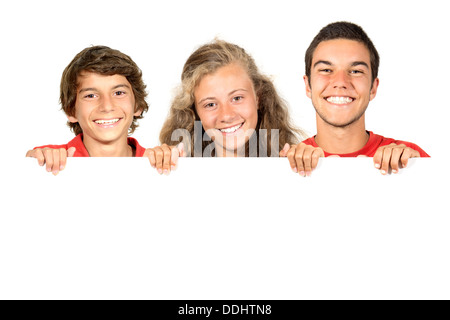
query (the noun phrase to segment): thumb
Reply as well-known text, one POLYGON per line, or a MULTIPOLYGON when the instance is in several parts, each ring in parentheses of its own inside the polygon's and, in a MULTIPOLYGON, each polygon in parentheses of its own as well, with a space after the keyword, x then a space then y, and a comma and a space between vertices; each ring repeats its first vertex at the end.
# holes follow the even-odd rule
POLYGON ((184 149, 184 145, 182 142, 177 145, 177 149, 179 150, 179 155, 182 157, 186 157, 186 154, 184 149))
POLYGON ((286 143, 283 148, 280 152, 279 156, 282 157, 286 157, 286 155, 290 148, 290 145, 287 143, 286 143))
POLYGON ((74 147, 70 147, 67 151, 67 156, 69 157, 73 157, 76 150, 76 148, 74 147))

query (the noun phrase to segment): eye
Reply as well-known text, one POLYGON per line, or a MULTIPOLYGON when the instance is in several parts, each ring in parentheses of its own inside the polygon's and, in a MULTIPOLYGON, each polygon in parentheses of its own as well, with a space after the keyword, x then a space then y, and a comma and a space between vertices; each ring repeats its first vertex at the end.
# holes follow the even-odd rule
POLYGON ((326 68, 324 69, 320 69, 319 72, 327 73, 331 73, 333 71, 330 69, 326 68))
POLYGON ((212 102, 210 103, 208 103, 204 105, 204 108, 212 108, 216 106, 216 104, 212 102))
POLYGON ((126 92, 124 91, 116 91, 114 94, 118 96, 121 96, 126 94, 126 92))
POLYGON ((233 101, 240 101, 244 99, 244 97, 242 96, 235 96, 237 97, 233 97, 233 101))
POLYGON ((361 70, 351 70, 350 73, 353 74, 362 74, 365 73, 361 70))
POLYGON ((93 94, 88 94, 83 97, 87 99, 91 99, 95 98, 95 94, 91 93, 93 94))

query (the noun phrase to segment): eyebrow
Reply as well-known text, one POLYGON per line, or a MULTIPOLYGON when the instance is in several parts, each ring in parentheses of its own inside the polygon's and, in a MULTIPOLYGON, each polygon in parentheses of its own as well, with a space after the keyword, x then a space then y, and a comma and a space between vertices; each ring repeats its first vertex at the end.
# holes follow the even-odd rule
POLYGON ((324 60, 320 60, 316 62, 313 66, 314 69, 318 64, 323 64, 327 65, 332 66, 332 63, 329 61, 324 60))
POLYGON ((213 100, 216 98, 214 97, 207 97, 205 98, 204 98, 201 100, 197 102, 197 104, 201 104, 203 102, 207 100, 213 100))
MULTIPOLYGON (((88 91, 98 91, 98 89, 94 87, 90 87, 88 88, 84 88, 80 89, 78 93, 80 94, 80 93, 88 91)), ((126 84, 121 84, 114 86, 114 87, 110 89, 113 90, 124 87, 130 89, 130 86, 126 84)))
MULTIPOLYGON (((217 98, 214 97, 206 97, 197 102, 197 104, 201 104, 203 102, 207 100, 213 100, 217 98)), ((243 88, 238 88, 240 89, 236 89, 230 92, 228 95, 229 96, 233 95, 235 92, 240 91, 245 91, 245 92, 249 91, 243 88)))
MULTIPOLYGON (((353 67, 358 66, 364 66, 369 69, 369 66, 366 62, 362 61, 355 61, 351 63, 352 68, 353 67)), ((313 66, 314 69, 318 64, 324 64, 330 66, 334 65, 329 61, 323 60, 322 60, 318 60, 313 66)))
POLYGON ((246 92, 249 91, 243 88, 241 88, 231 91, 228 95, 230 96, 237 92, 238 91, 242 91, 246 92))
POLYGON ((352 63, 351 66, 364 66, 369 69, 369 66, 366 62, 362 61, 356 61, 352 63))

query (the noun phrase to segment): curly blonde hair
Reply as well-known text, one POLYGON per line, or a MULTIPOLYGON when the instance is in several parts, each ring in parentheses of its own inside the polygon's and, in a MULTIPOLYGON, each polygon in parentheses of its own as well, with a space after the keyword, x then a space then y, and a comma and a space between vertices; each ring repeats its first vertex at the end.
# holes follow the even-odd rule
MULTIPOLYGON (((260 73, 252 57, 242 48, 234 44, 217 39, 212 42, 201 46, 189 57, 184 66, 181 78, 181 85, 172 102, 169 114, 160 133, 160 142, 173 145, 181 141, 172 141, 172 133, 178 129, 184 129, 189 133, 190 141, 184 141, 187 154, 194 154, 194 122, 200 120, 195 108, 195 102, 194 91, 204 76, 212 74, 220 68, 235 63, 243 67, 248 74, 253 84, 258 101, 258 123, 255 131, 258 135, 260 129, 268 129, 266 138, 268 156, 279 156, 271 154, 271 137, 272 129, 279 130, 279 152, 285 143, 294 144, 299 142, 298 138, 302 138, 306 136, 303 131, 292 124, 286 103, 278 94, 272 81, 266 76, 260 73)), ((202 152, 211 143, 202 141, 202 152)), ((202 127, 202 138, 205 130, 202 127)), ((248 145, 246 153, 248 156, 248 145)))

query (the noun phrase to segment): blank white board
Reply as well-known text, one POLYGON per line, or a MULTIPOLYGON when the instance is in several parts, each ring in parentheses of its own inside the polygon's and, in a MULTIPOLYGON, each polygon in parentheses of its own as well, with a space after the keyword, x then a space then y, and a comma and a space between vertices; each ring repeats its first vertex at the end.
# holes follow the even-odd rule
POLYGON ((0 299, 433 299, 450 298, 450 280, 448 192, 440 181, 441 174, 435 159, 411 159, 410 166, 396 175, 383 176, 374 168, 370 158, 339 159, 333 158, 321 159, 319 167, 310 178, 302 178, 292 172, 286 159, 271 158, 235 159, 181 159, 177 170, 168 176, 160 176, 145 159, 115 158, 70 158, 65 170, 55 177, 37 165, 35 159, 18 159, 3 181, 0 222, 0 299))

